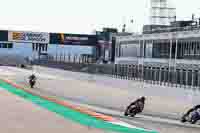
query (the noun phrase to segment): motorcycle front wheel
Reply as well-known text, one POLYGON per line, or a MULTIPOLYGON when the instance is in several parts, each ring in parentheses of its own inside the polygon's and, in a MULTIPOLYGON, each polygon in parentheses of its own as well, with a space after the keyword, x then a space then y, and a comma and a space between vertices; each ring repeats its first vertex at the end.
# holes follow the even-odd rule
POLYGON ((128 116, 129 115, 128 111, 130 110, 126 109, 124 113, 124 116, 128 116))
POLYGON ((181 122, 184 123, 187 121, 185 118, 181 118, 181 122))
POLYGON ((197 120, 193 120, 189 122, 192 124, 196 124, 197 120))

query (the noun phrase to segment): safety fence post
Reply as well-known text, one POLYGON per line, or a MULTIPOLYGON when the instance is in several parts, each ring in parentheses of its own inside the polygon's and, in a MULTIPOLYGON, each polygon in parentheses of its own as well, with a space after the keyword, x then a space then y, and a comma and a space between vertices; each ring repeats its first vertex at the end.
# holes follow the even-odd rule
POLYGON ((183 83, 183 69, 180 69, 180 87, 184 86, 183 83))
POLYGON ((195 89, 198 89, 198 70, 194 70, 194 83, 195 89))
POLYGON ((146 68, 146 83, 149 83, 150 79, 150 70, 148 65, 146 68))
POLYGON ((122 79, 122 64, 119 64, 119 69, 120 79, 122 79))
POLYGON ((115 75, 116 73, 116 78, 118 78, 118 64, 115 64, 115 73, 116 71, 115 75))
POLYGON ((143 70, 143 82, 145 83, 147 80, 147 69, 146 68, 148 67, 144 67, 143 70))
POLYGON ((156 68, 152 67, 152 78, 153 76, 152 80, 153 82, 151 83, 155 84, 155 69, 156 68))
POLYGON ((136 65, 135 68, 135 80, 138 81, 138 65, 136 65))
POLYGON ((194 70, 192 70, 191 73, 192 79, 191 84, 191 88, 194 89, 194 70))
POLYGON ((122 64, 121 67, 121 79, 124 79, 124 64, 122 64))
POLYGON ((134 65, 134 80, 137 80, 137 67, 138 66, 134 65))
POLYGON ((162 67, 160 65, 159 70, 159 79, 158 84, 161 85, 162 85, 162 67))
POLYGON ((187 89, 188 85, 188 70, 186 68, 186 82, 185 86, 187 89))
POLYGON ((159 72, 160 74, 160 68, 158 67, 155 68, 156 72, 156 84, 159 85, 160 76, 159 72))
POLYGON ((178 87, 180 84, 180 69, 176 69, 176 86, 174 87, 178 87))
POLYGON ((168 85, 167 84, 167 77, 168 71, 166 67, 164 69, 164 86, 168 85))
POLYGON ((125 67, 125 79, 128 80, 128 64, 126 64, 125 67))
POLYGON ((200 69, 198 67, 198 86, 197 84, 199 91, 200 89, 200 69))
POLYGON ((167 85, 170 86, 170 66, 168 69, 168 81, 167 85))
POLYGON ((112 67, 112 77, 115 78, 115 65, 116 65, 115 63, 112 67))
POLYGON ((117 67, 117 75, 119 79, 120 77, 120 64, 118 64, 117 67))
POLYGON ((128 77, 128 81, 129 80, 131 79, 131 75, 130 77, 131 73, 131 68, 130 70, 131 66, 132 65, 128 64, 128 75, 127 73, 128 77))

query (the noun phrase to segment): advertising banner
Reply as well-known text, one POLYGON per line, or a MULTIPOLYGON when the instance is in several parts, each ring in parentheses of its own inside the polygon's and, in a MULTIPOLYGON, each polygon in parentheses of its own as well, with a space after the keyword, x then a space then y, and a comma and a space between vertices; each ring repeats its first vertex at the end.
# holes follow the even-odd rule
POLYGON ((18 42, 35 43, 49 43, 49 33, 39 32, 28 32, 14 31, 10 31, 8 34, 8 39, 9 41, 18 42))
POLYGON ((97 43, 97 36, 95 35, 79 34, 64 34, 50 33, 50 43, 53 44, 57 44, 72 45, 78 45, 82 46, 80 45, 95 46, 97 43))

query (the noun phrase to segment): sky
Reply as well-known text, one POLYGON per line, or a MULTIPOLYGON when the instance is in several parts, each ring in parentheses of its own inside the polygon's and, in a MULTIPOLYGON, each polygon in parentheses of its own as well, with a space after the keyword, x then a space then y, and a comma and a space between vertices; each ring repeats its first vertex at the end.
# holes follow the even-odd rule
MULTIPOLYGON (((1 5, 0 6, 0 29, 11 30, 39 31, 44 32, 54 32, 77 33, 91 33, 96 30, 101 30, 101 28, 106 27, 118 28, 121 32, 122 23, 128 23, 128 30, 135 32, 140 32, 142 28, 143 24, 147 23, 148 19, 148 15, 147 11, 148 7, 148 0, 0 0, 1 5), (129 23, 132 18, 134 20, 133 25, 129 23)), ((171 0, 176 8, 177 19, 187 19, 191 18, 191 14, 195 12, 196 17, 200 17, 200 8, 197 6, 200 5, 200 0, 171 0)))

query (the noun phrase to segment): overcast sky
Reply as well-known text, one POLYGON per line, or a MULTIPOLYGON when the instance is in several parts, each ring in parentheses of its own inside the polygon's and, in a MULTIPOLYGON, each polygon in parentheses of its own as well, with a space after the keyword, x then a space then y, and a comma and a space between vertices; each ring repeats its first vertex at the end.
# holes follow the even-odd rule
MULTIPOLYGON (((90 33, 96 29, 100 29, 103 27, 115 27, 121 30, 121 26, 123 22, 129 22, 130 19, 134 19, 134 25, 130 26, 132 31, 140 31, 143 24, 147 22, 147 12, 144 10, 148 8, 148 0, 0 0, 1 5, 0 8, 0 29, 28 30, 40 31, 44 31, 48 32, 52 31, 55 32, 78 33, 90 33)), ((171 0, 177 9, 177 19, 186 19, 191 18, 191 13, 196 13, 196 17, 200 16, 200 10, 198 7, 200 4, 200 0, 171 0)))

